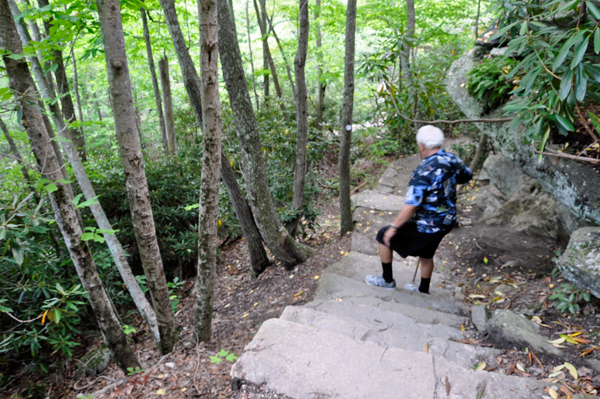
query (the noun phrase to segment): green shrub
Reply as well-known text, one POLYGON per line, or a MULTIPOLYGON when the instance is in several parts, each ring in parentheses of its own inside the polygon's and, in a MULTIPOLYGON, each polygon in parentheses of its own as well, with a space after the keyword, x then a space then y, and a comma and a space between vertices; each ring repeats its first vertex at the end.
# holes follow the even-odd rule
POLYGON ((516 62, 509 58, 497 59, 486 58, 485 60, 467 73, 468 79, 467 89, 470 94, 483 102, 484 106, 484 113, 488 113, 489 111, 498 107, 508 100, 511 91, 515 83, 513 82, 514 78, 508 78, 508 76, 516 64, 516 62))

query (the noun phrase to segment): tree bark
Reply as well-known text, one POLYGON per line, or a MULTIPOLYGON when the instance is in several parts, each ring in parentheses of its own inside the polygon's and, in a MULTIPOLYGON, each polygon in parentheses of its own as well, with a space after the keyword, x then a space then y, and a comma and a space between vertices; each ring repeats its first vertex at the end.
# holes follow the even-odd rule
MULTIPOLYGON (((79 83, 77 69, 77 64, 73 48, 72 46, 70 52, 72 64, 73 74, 73 86, 75 94, 79 117, 80 122, 83 122, 82 104, 78 86, 79 86, 79 83)), ((84 137, 84 132, 83 127, 80 127, 81 133, 84 137)))
POLYGON ((240 188, 233 170, 227 159, 226 155, 222 152, 221 159, 221 177, 226 187, 240 225, 248 249, 251 265, 252 273, 255 278, 262 273, 268 266, 269 260, 265 251, 260 233, 257 228, 250 208, 240 188))
POLYGON ((322 127, 324 107, 324 100, 326 85, 322 80, 323 72, 323 64, 322 41, 322 36, 320 16, 321 10, 321 0, 316 0, 315 9, 315 23, 317 31, 316 46, 317 65, 318 93, 318 98, 316 114, 316 126, 317 130, 321 131, 322 127))
MULTIPOLYGON (((226 14, 220 13, 219 24, 219 42, 221 62, 224 78, 231 103, 236 130, 240 146, 244 177, 250 204, 257 226, 266 245, 277 259, 286 267, 291 267, 306 260, 312 250, 308 247, 296 242, 281 224, 273 203, 272 197, 269 189, 262 149, 261 141, 247 86, 238 42, 231 27, 231 23, 228 18, 222 18, 226 14)), ((218 0, 219 9, 227 10, 228 5, 227 0, 218 0)))
POLYGON ((170 80, 168 59, 165 54, 159 61, 159 70, 164 106, 164 114, 168 147, 170 156, 177 156, 177 146, 175 130, 174 114, 170 80))
MULTIPOLYGON (((249 0, 246 0, 246 22, 248 42, 249 47, 249 51, 251 70, 252 77, 253 89, 255 97, 256 107, 258 111, 259 108, 259 100, 258 95, 256 89, 256 81, 253 60, 252 45, 250 32, 250 28, 249 9, 248 11, 249 5, 249 0)), ((237 34, 236 37, 237 39, 237 34)))
POLYGON ((218 239, 217 232, 219 179, 221 172, 221 152, 222 122, 218 80, 218 38, 217 5, 216 0, 198 0, 201 56, 200 60, 201 68, 201 78, 202 110, 204 123, 203 134, 203 153, 201 186, 200 197, 198 257, 198 275, 196 283, 197 291, 195 314, 194 335, 197 341, 210 341, 213 304, 218 239))
MULTIPOLYGON (((77 121, 74 104, 71 96, 69 84, 64 64, 62 50, 53 50, 54 58, 54 63, 56 66, 55 75, 58 91, 60 95, 61 108, 63 117, 68 124, 70 124, 77 121)), ((86 162, 86 156, 85 139, 81 128, 69 128, 69 129, 79 154, 83 162, 86 162)), ((44 26, 46 31, 46 35, 51 39, 50 29, 53 18, 44 21, 44 26)), ((39 8, 49 6, 48 0, 38 0, 39 8)))
POLYGON ((153 305, 157 318, 161 341, 161 352, 165 354, 171 352, 178 337, 162 263, 155 228, 144 164, 135 118, 132 95, 119 2, 115 0, 98 0, 97 4, 107 67, 107 72, 115 119, 115 131, 119 146, 119 150, 126 177, 126 185, 131 209, 132 221, 141 259, 153 305))
MULTIPOLYGON (((261 17, 261 12, 256 0, 253 0, 257 21, 261 35, 262 48, 263 60, 263 70, 268 72, 269 68, 269 61, 268 63, 269 52, 267 39, 265 31, 265 22, 262 16, 261 17)), ((265 104, 267 102, 270 94, 270 89, 269 74, 264 72, 263 79, 263 92, 265 104)))
POLYGON ((305 182, 307 167, 307 145, 308 137, 307 114, 307 90, 305 72, 305 66, 308 46, 309 32, 309 21, 308 0, 299 0, 300 30, 298 41, 298 48, 294 62, 295 68, 295 78, 297 87, 296 106, 297 136, 296 134, 296 156, 294 173, 292 207, 296 212, 296 217, 291 221, 287 227, 290 234, 294 235, 303 211, 303 205, 305 182))
POLYGON ((272 18, 269 19, 270 27, 270 32, 272 32, 274 37, 276 40, 278 47, 283 59, 285 65, 288 78, 293 95, 294 99, 296 98, 296 89, 294 81, 292 77, 291 71, 285 52, 277 35, 272 22, 272 18))
MULTIPOLYGON (((411 37, 415 35, 415 21, 416 17, 414 5, 414 0, 406 0, 407 23, 406 28, 406 35, 411 37)), ((411 51, 410 51, 411 47, 405 44, 402 59, 402 70, 404 78, 410 80, 411 75, 410 68, 410 57, 411 51)))
POLYGON ((174 2, 174 0, 160 0, 160 4, 163 10, 167 26, 169 30, 178 59, 183 78, 183 82, 198 123, 202 128, 203 124, 201 97, 201 85, 199 77, 192 60, 177 18, 174 2))
POLYGON ((478 0, 478 5, 476 17, 474 34, 475 38, 475 40, 479 37, 478 30, 480 16, 481 0, 478 0))
POLYGON ((103 121, 103 117, 99 102, 97 98, 96 98, 94 102, 96 111, 97 113, 98 119, 101 123, 103 121))
POLYGON ((345 73, 344 74, 344 88, 342 109, 340 147, 338 164, 340 179, 340 197, 341 229, 340 233, 342 236, 351 231, 353 227, 350 199, 350 150, 352 138, 352 128, 354 83, 355 53, 356 13, 356 0, 348 0, 346 19, 345 73))
POLYGON ((50 143, 50 138, 43 123, 42 115, 38 108, 30 104, 36 102, 37 96, 33 80, 25 59, 16 60, 9 58, 10 54, 22 54, 23 51, 7 0, 0 0, 0 48, 9 52, 2 56, 9 80, 9 85, 24 112, 21 122, 27 133, 33 151, 39 163, 44 168, 39 172, 53 182, 58 189, 49 195, 55 212, 55 220, 60 229, 76 269, 96 317, 107 345, 121 369, 140 367, 138 359, 127 343, 127 339, 112 307, 96 270, 96 266, 87 243, 80 238, 83 233, 71 196, 61 180, 60 165, 50 143))
POLYGON ((161 140, 165 154, 169 154, 168 142, 162 104, 161 95, 158 84, 152 50, 151 42, 147 20, 146 11, 144 8, 140 8, 141 16, 143 27, 144 37, 148 61, 151 77, 153 89, 159 122, 161 135, 161 140))

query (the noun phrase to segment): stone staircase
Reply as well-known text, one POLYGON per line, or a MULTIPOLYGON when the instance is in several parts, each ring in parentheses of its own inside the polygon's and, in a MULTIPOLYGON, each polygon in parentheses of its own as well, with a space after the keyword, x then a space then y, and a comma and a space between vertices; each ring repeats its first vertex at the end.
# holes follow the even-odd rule
POLYGON ((279 318, 267 320, 232 368, 231 374, 234 379, 252 382, 295 399, 376 399, 420 398, 492 399, 543 398, 546 382, 473 369, 475 364, 485 361, 489 368, 495 366, 500 350, 463 343, 471 330, 470 310, 454 297, 454 285, 442 273, 433 273, 432 295, 426 295, 404 291, 401 287, 413 279, 414 268, 402 261, 394 261, 394 276, 399 288, 387 290, 366 285, 363 278, 367 274, 381 274, 381 268, 374 236, 379 228, 390 223, 403 203, 402 191, 406 190, 410 173, 419 162, 418 155, 393 162, 373 191, 367 191, 353 197, 355 227, 351 252, 339 262, 330 266, 322 277, 313 302, 297 307, 287 307, 279 318))

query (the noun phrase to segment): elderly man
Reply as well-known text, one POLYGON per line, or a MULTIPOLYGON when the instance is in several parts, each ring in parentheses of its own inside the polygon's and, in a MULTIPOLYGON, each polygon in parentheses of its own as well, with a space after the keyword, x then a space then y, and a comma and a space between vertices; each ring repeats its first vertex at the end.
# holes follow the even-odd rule
POLYGON ((456 222, 456 185, 466 183, 472 179, 472 172, 459 157, 444 151, 441 147, 445 136, 441 130, 433 126, 423 126, 417 133, 416 140, 423 161, 412 173, 404 205, 392 225, 382 228, 378 233, 376 238, 379 243, 379 252, 384 274, 380 276, 367 275, 364 280, 367 284, 388 289, 395 289, 396 284, 393 278, 392 265, 393 250, 403 257, 419 256, 421 266, 421 285, 406 284, 404 288, 410 291, 428 293, 434 265, 433 257, 441 240, 452 229, 456 222))

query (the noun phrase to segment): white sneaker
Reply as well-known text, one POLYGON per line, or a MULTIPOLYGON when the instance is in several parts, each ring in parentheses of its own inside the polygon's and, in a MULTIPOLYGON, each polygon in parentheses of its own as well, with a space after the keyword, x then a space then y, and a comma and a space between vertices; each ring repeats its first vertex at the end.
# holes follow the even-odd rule
POLYGON ((404 285, 404 289, 413 292, 420 292, 419 289, 419 287, 413 284, 409 284, 411 283, 404 285))

